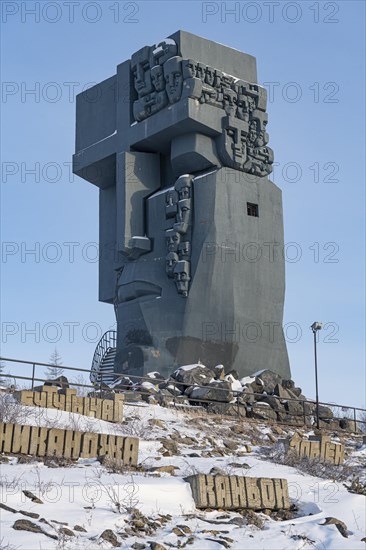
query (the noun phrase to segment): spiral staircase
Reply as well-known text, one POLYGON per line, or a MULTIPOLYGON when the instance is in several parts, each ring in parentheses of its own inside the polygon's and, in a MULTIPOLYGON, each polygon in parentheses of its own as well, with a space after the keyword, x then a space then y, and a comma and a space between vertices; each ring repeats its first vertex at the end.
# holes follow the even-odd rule
POLYGON ((114 369, 114 363, 116 354, 117 336, 117 332, 111 330, 103 334, 95 350, 92 362, 90 377, 91 383, 96 386, 105 385, 112 385, 115 380, 114 369))

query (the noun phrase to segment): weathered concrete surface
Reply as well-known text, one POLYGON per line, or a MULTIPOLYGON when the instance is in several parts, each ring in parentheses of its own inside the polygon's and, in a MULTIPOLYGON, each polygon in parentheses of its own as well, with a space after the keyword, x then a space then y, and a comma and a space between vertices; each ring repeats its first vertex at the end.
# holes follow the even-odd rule
POLYGON ((293 437, 280 441, 284 443, 287 452, 296 452, 299 457, 306 457, 312 459, 318 459, 322 461, 330 462, 336 465, 342 464, 344 462, 345 454, 345 448, 344 444, 332 442, 330 436, 311 436, 307 439, 300 437, 296 432, 293 437))
POLYGON ((220 362, 246 376, 266 367, 285 378, 291 377, 282 327, 285 282, 283 249, 284 245, 281 192, 267 177, 272 170, 273 152, 268 145, 266 102, 266 91, 257 84, 256 61, 252 56, 183 31, 179 31, 155 46, 145 46, 117 67, 117 74, 78 96, 74 172, 100 188, 100 231, 99 300, 116 305, 117 337, 116 372, 140 375, 155 369, 167 376, 177 366, 202 359, 210 368, 220 362), (187 186, 182 185, 182 177, 190 180, 187 186))
POLYGON ((193 498, 197 508, 216 508, 232 510, 239 509, 251 509, 256 510, 267 509, 271 510, 288 509, 290 508, 287 480, 283 479, 269 478, 258 478, 235 476, 230 476, 195 474, 184 479, 191 484, 193 498))
POLYGON ((124 398, 122 394, 112 394, 114 399, 104 399, 93 397, 85 397, 77 396, 77 390, 68 388, 61 390, 53 386, 42 386, 41 391, 23 390, 15 393, 15 398, 21 403, 25 405, 57 409, 69 412, 77 413, 103 420, 113 422, 121 422, 123 419, 123 410, 124 398))
POLYGON ((138 460, 138 452, 139 442, 138 438, 92 433, 84 433, 71 430, 40 428, 39 427, 0 423, 0 453, 13 453, 28 454, 41 457, 46 456, 75 459, 80 458, 92 458, 106 455, 119 460, 126 464, 136 465, 138 460))

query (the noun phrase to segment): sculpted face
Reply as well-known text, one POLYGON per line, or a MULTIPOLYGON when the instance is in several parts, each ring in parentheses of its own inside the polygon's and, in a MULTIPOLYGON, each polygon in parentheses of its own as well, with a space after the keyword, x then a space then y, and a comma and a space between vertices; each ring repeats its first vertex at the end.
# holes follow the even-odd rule
POLYGON ((170 252, 176 252, 176 254, 178 250, 178 246, 181 240, 181 236, 179 232, 178 232, 174 229, 169 229, 165 231, 166 241, 169 253, 170 252))
POLYGON ((185 242, 179 244, 178 246, 178 250, 179 258, 183 260, 187 260, 190 258, 191 250, 191 244, 189 241, 185 241, 185 242))
POLYGON ((151 82, 149 56, 150 51, 149 47, 144 47, 131 56, 131 67, 134 79, 134 86, 140 98, 154 90, 151 82))
POLYGON ((236 94, 233 90, 229 89, 224 89, 223 96, 223 102, 225 111, 227 115, 231 116, 235 116, 237 99, 236 98, 236 94))
POLYGON ((173 278, 174 274, 174 268, 177 263, 179 260, 178 254, 174 252, 169 252, 167 256, 166 257, 166 272, 169 278, 173 278))
POLYGON ((181 200, 190 198, 191 194, 191 189, 193 176, 189 175, 183 175, 178 178, 178 179, 175 185, 175 190, 178 192, 180 201, 181 200))
POLYGON ((233 117, 225 117, 223 124, 223 131, 217 141, 217 147, 220 158, 226 165, 236 169, 242 169, 246 161, 247 155, 246 139, 248 134, 248 124, 244 121, 239 120, 233 117))
POLYGON ((190 78, 194 78, 196 77, 196 73, 197 63, 193 60, 189 59, 187 60, 183 60, 182 63, 182 68, 183 78, 186 79, 190 78))
POLYGON ((188 292, 190 277, 190 266, 189 262, 182 260, 183 261, 178 261, 174 268, 174 279, 177 289, 178 293, 184 296, 187 296, 188 292))
POLYGON ((151 80, 155 90, 158 92, 163 91, 165 87, 165 83, 163 70, 162 66, 158 65, 155 66, 151 68, 151 80))
POLYGON ((182 71, 182 61, 180 57, 174 57, 165 62, 164 67, 164 74, 166 86, 166 90, 170 104, 176 103, 180 99, 182 91, 183 80, 182 71))
POLYGON ((210 86, 214 86, 215 76, 215 70, 211 67, 208 66, 206 69, 205 76, 205 82, 210 86))

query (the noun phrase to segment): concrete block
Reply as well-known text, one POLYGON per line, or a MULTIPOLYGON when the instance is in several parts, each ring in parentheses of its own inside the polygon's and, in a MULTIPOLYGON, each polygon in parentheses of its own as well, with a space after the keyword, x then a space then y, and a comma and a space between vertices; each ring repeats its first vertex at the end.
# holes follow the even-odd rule
POLYGON ((102 419, 108 421, 113 421, 114 419, 114 402, 111 400, 102 400, 102 419))
POLYGON ((230 481, 228 476, 222 476, 216 475, 218 476, 214 476, 214 482, 216 498, 216 505, 218 508, 231 509, 232 505, 232 500, 230 486, 230 481))
POLYGON ((276 509, 276 496, 274 487, 273 480, 268 478, 259 478, 259 485, 262 502, 263 507, 269 509, 276 509))
POLYGON ((81 452, 80 456, 83 458, 92 458, 98 456, 98 438, 99 434, 89 433, 84 433, 82 439, 81 452))
POLYGON ((64 458, 76 459, 79 458, 81 451, 81 447, 82 433, 77 431, 65 430, 64 454, 64 458))
POLYGON ((12 448, 13 428, 14 428, 13 424, 0 423, 0 452, 12 452, 12 448))
POLYGON ((31 426, 26 426, 15 424, 14 426, 12 448, 11 453, 29 454, 29 450, 31 435, 31 426))
POLYGON ((247 507, 250 509, 261 509, 261 496, 259 488, 257 484, 257 479, 253 478, 245 477, 245 481, 247 496, 247 507))
POLYGON ((47 438, 48 432, 47 428, 41 428, 32 426, 31 431, 30 443, 29 448, 29 454, 36 456, 40 456, 41 457, 46 455, 47 445, 47 438))
POLYGON ((65 436, 66 431, 61 429, 52 428, 48 431, 47 444, 47 450, 46 452, 47 456, 63 457, 63 453, 65 436))

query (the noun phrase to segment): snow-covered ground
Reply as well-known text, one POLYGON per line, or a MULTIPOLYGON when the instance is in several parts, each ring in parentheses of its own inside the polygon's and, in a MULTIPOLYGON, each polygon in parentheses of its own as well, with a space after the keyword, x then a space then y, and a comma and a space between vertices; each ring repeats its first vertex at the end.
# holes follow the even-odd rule
MULTIPOLYGON (((110 529, 114 531, 121 548, 153 548, 153 541, 167 548, 189 547, 193 550, 232 548, 237 549, 308 549, 357 550, 366 547, 361 540, 365 535, 365 497, 348 491, 342 482, 307 475, 294 468, 270 461, 263 449, 274 444, 271 428, 235 420, 224 420, 219 416, 187 413, 154 405, 125 405, 125 423, 116 425, 70 413, 27 407, 23 423, 109 433, 140 436, 139 467, 121 470, 110 464, 101 464, 96 460, 80 459, 77 463, 60 465, 49 460, 24 462, 14 457, 0 464, 0 494, 2 503, 17 513, 0 508, 0 548, 9 550, 88 549, 109 549, 113 545, 100 537, 103 531, 110 529), (246 475, 257 477, 282 477, 288 480, 291 499, 298 509, 287 519, 281 521, 262 514, 256 516, 263 520, 263 527, 255 526, 239 513, 218 511, 196 511, 189 484, 182 478, 194 473, 209 473, 213 468, 218 468, 227 474, 246 475), (21 519, 31 521, 49 535, 58 536, 58 541, 44 534, 13 529, 14 522, 21 519), (347 525, 349 537, 343 537, 334 524, 322 525, 327 517, 335 517, 347 525), (33 502, 23 494, 23 490, 29 490, 42 500, 43 504, 33 502), (174 466, 170 473, 152 470, 163 466, 174 466), (27 517, 18 511, 40 514, 38 518, 27 517), (64 527, 73 531, 74 536, 60 533, 64 527), (252 452, 247 454, 245 444, 252 445, 252 452), (74 530, 76 525, 86 531, 74 530)), ((366 447, 358 443, 346 459, 358 470, 366 458, 366 447)))

